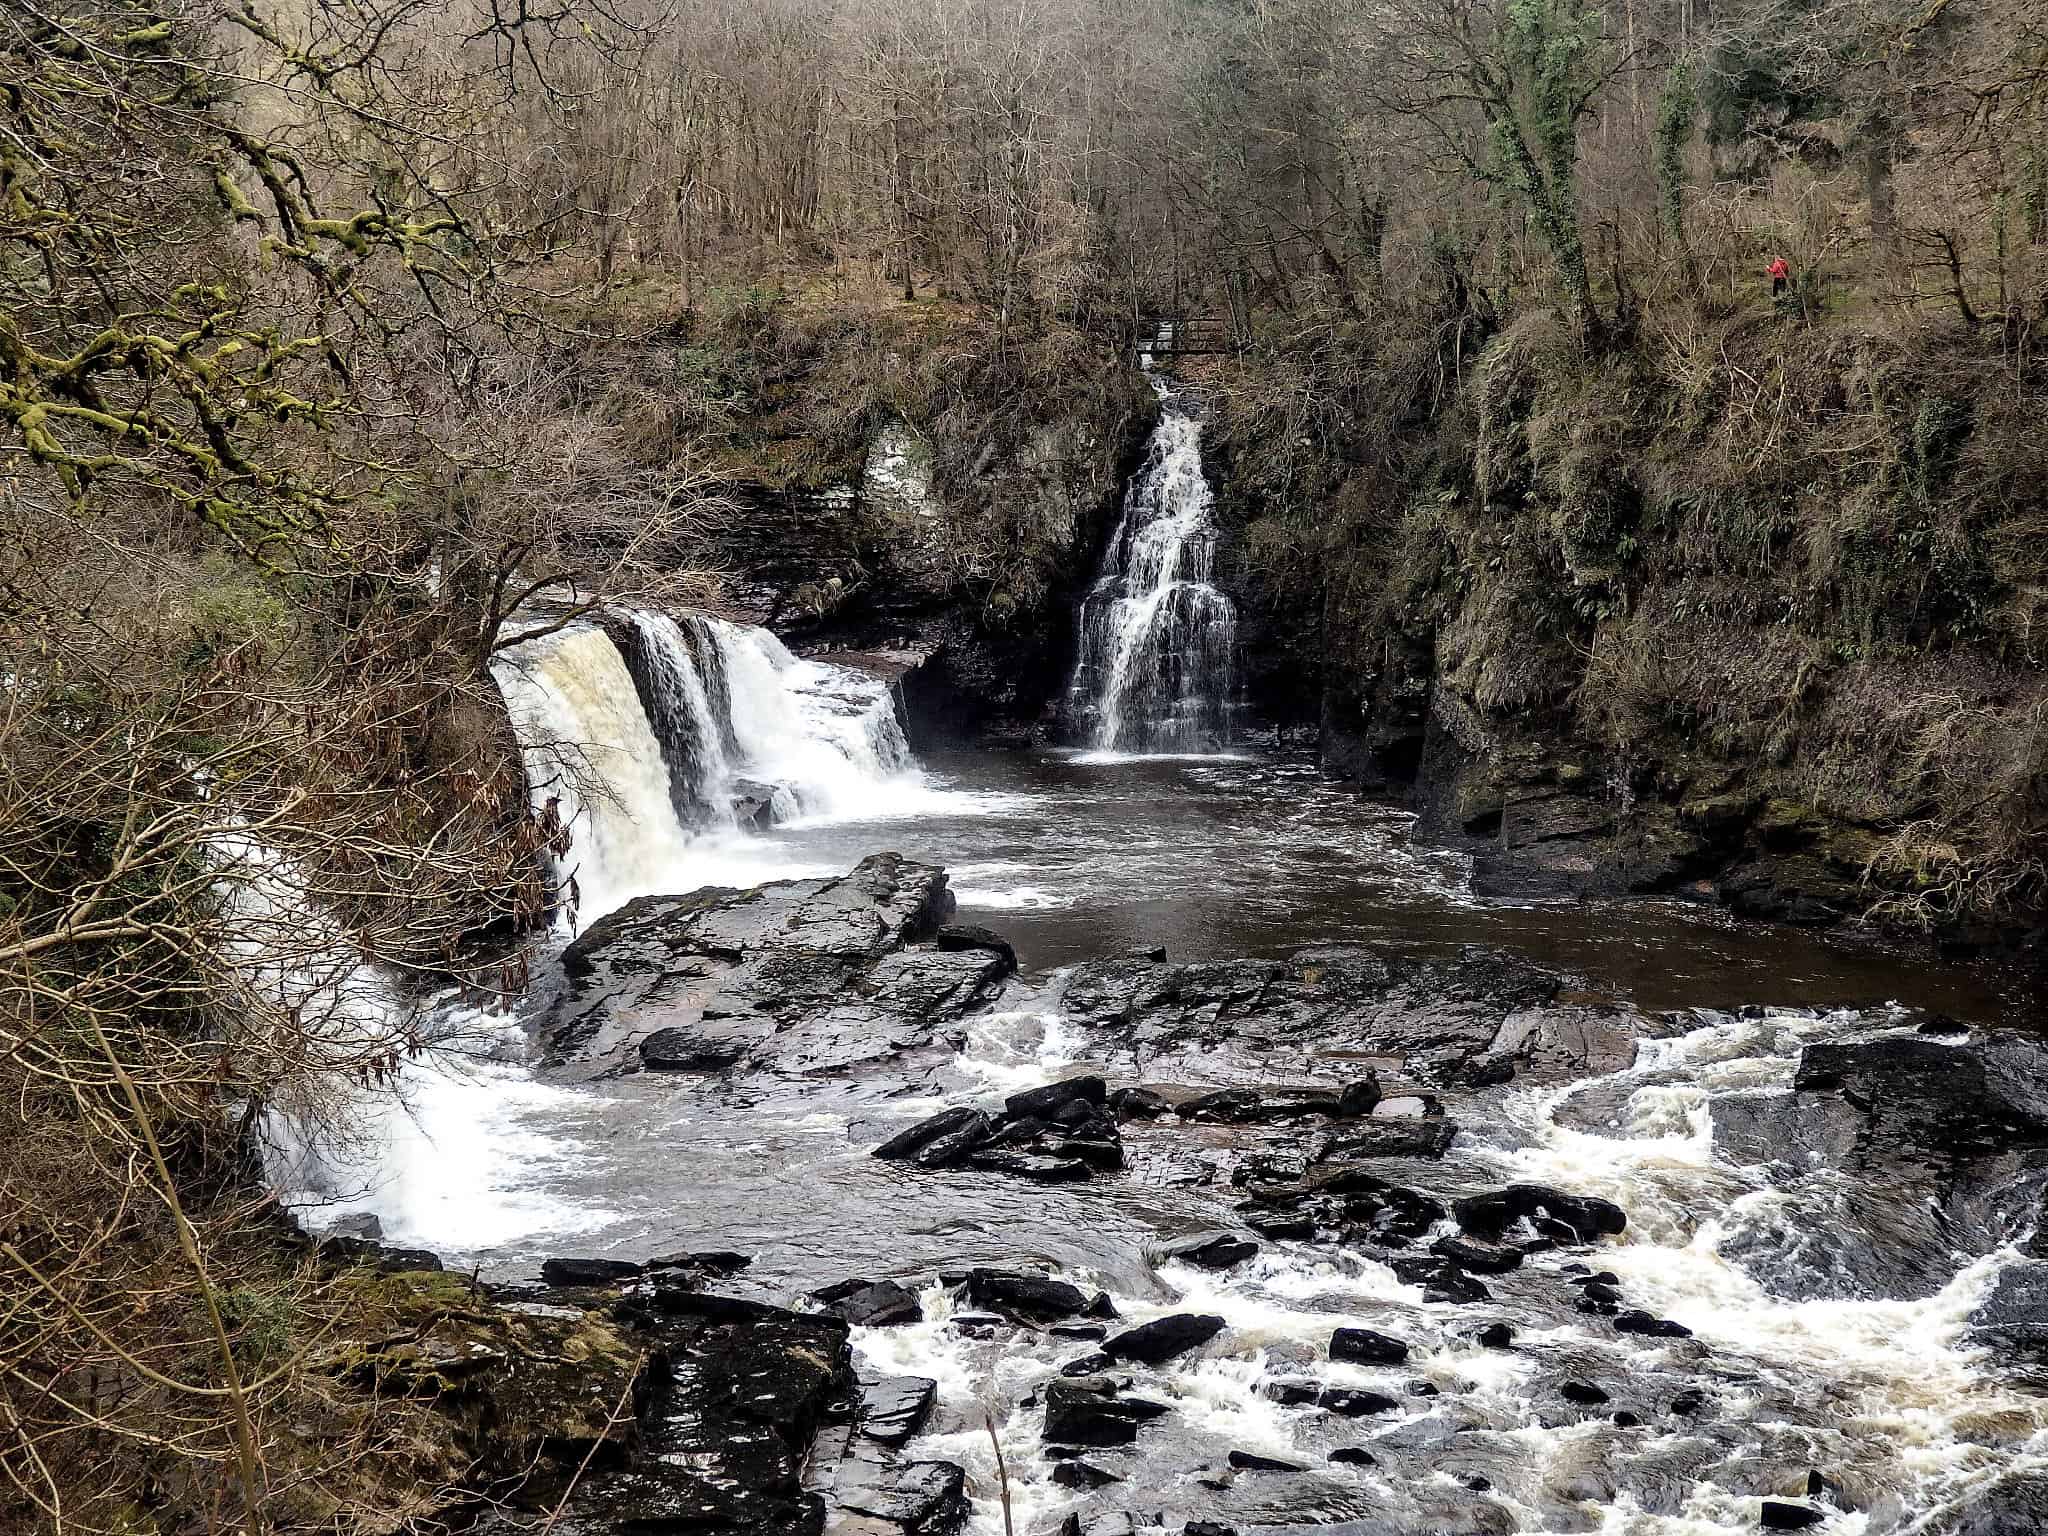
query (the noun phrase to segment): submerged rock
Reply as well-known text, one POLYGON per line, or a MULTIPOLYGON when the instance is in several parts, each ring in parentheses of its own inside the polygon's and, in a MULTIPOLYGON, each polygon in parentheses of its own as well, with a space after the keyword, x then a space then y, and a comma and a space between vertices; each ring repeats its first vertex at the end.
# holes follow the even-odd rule
POLYGON ((1110 1446, 1135 1443, 1139 1426, 1167 1414, 1168 1406, 1140 1398, 1125 1398, 1084 1382, 1055 1381, 1046 1386, 1044 1439, 1052 1443, 1089 1446, 1110 1446))

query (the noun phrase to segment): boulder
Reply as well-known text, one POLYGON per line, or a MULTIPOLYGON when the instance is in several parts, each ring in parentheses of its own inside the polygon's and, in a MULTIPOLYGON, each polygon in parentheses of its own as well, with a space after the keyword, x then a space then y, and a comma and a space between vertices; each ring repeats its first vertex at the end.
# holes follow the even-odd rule
POLYGON ((984 950, 994 953, 1001 959, 1006 973, 1016 971, 1018 963, 1014 948, 1008 940, 987 927, 965 924, 945 924, 934 933, 934 944, 940 951, 953 952, 984 950))
POLYGON ((1435 1255, 1397 1255, 1387 1260, 1389 1266, 1403 1283, 1422 1286, 1424 1302, 1461 1304, 1489 1300, 1492 1294, 1485 1285, 1447 1260, 1435 1255))
POLYGON ((1051 1480, 1055 1485, 1075 1489, 1087 1490, 1124 1482, 1123 1478, 1080 1459, 1069 1459, 1060 1462, 1052 1469, 1051 1480))
POLYGON ((1198 1095, 1177 1105, 1176 1113, 1185 1120, 1233 1124, 1249 1124, 1314 1116, 1345 1118, 1369 1115, 1380 1097, 1378 1081, 1370 1077, 1347 1085, 1268 1088, 1232 1087, 1198 1095))
POLYGON ((1107 1339, 1102 1351, 1112 1358, 1156 1365, 1207 1342, 1225 1329, 1225 1319, 1213 1315, 1173 1314, 1144 1324, 1107 1339))
POLYGON ((1368 1328, 1347 1327, 1338 1329, 1333 1333, 1329 1346, 1329 1357, 1334 1361, 1375 1365, 1389 1365, 1403 1363, 1409 1356, 1409 1346, 1404 1342, 1368 1328))
POLYGON ((1767 1530, 1802 1530, 1821 1523, 1826 1517, 1826 1512, 1814 1506, 1765 1499, 1761 1505, 1759 1515, 1760 1528, 1767 1530))
POLYGON ((1813 1044, 1803 1049, 1793 1084, 1797 1092, 1839 1095, 1869 1119, 1882 1140, 1909 1154, 1978 1157, 2022 1146, 2048 1146, 2048 1044, 2005 1032, 1991 1031, 1961 1040, 1903 1033, 1870 1040, 1813 1044))
POLYGON ((752 1066, 791 1071, 837 1070, 927 1043, 990 995, 1010 969, 996 950, 947 951, 927 946, 954 905, 942 869, 879 853, 844 875, 636 899, 595 922, 564 951, 560 964, 567 983, 540 1019, 541 1037, 551 1060, 691 1072, 752 1066))
POLYGON ((1541 1185, 1519 1184, 1454 1201, 1453 1211, 1461 1228, 1471 1234, 1496 1242, 1513 1230, 1533 1228, 1536 1234, 1575 1244, 1592 1242, 1601 1237, 1620 1234, 1626 1228, 1626 1216, 1619 1206, 1598 1197, 1575 1196, 1541 1185))
POLYGON ((636 1262, 590 1257, 549 1258, 541 1264, 541 1279, 549 1285, 570 1287, 611 1286, 638 1278, 644 1271, 644 1266, 636 1262))
POLYGON ((1432 1244, 1430 1251, 1467 1272, 1483 1274, 1501 1274, 1519 1267, 1524 1257, 1522 1250, 1509 1245, 1468 1236, 1451 1235, 1440 1238, 1432 1244))
POLYGON ((979 1152, 968 1159, 969 1165, 979 1170, 1002 1173, 1040 1183, 1065 1183, 1084 1182, 1090 1178, 1094 1170, 1090 1162, 1077 1157, 1062 1157, 1043 1152, 997 1150, 979 1152))
POLYGON ((1234 1448, 1227 1457, 1230 1468, 1245 1471, 1283 1472, 1300 1472, 1308 1469, 1299 1463, 1234 1448))
POLYGON ((752 1264, 751 1256, 723 1250, 710 1250, 695 1252, 681 1252, 650 1258, 646 1266, 649 1271, 662 1270, 694 1271, 701 1274, 725 1276, 740 1273, 752 1264))
POLYGON ((1322 1385, 1312 1380, 1282 1379, 1269 1382, 1264 1389, 1264 1396, 1284 1406, 1307 1406, 1315 1403, 1322 1392, 1322 1385))
POLYGON ((1657 1318, 1642 1310, 1630 1309, 1619 1312, 1612 1321, 1617 1332, 1628 1333, 1660 1338, 1686 1338, 1692 1336, 1692 1330, 1675 1321, 1657 1318))
POLYGON ((1560 1395, 1567 1401, 1579 1406, 1586 1407, 1603 1405, 1610 1400, 1609 1394, 1599 1387, 1577 1380, 1566 1380, 1559 1388, 1560 1395))
POLYGON ((982 1112, 969 1105, 943 1110, 891 1136, 873 1150, 872 1155, 883 1160, 907 1160, 933 1142, 966 1126, 982 1116, 982 1112))
POLYGON ((439 1257, 431 1251, 390 1246, 378 1241, 329 1233, 316 1244, 317 1256, 332 1265, 368 1265, 385 1274, 443 1271, 444 1266, 439 1257))
POLYGON ((1166 1098, 1152 1089, 1141 1087, 1127 1087, 1117 1090, 1109 1096, 1108 1107, 1119 1119, 1149 1119, 1156 1118, 1170 1111, 1173 1105, 1166 1098))
POLYGON ((1345 1417, 1361 1417, 1394 1411, 1401 1406, 1399 1400, 1385 1394, 1361 1389, 1327 1388, 1318 1393, 1317 1402, 1320 1407, 1345 1417))
POLYGON ((916 1435, 928 1419, 936 1400, 936 1383, 928 1378, 909 1376, 873 1377, 861 1377, 860 1434, 883 1445, 900 1446, 916 1435))
POLYGON ((880 1281, 850 1280, 812 1293, 813 1298, 824 1304, 825 1310, 841 1318, 854 1327, 889 1327, 922 1321, 922 1307, 917 1295, 895 1281, 885 1279, 880 1281))
POLYGON ((1440 1115, 1435 1116, 1363 1119, 1326 1143, 1317 1161, 1412 1157, 1436 1159, 1444 1156, 1458 1133, 1458 1125, 1440 1115))
POLYGON ((832 1503, 840 1512, 886 1523, 907 1536, 949 1536, 963 1525, 971 1511, 965 1494, 964 1471, 956 1464, 940 1461, 919 1461, 880 1465, 856 1461, 841 1467, 832 1487, 832 1503))
POLYGON ((1041 1323, 1078 1316, 1090 1311, 1090 1298, 1076 1285, 1044 1275, 976 1268, 966 1275, 963 1288, 970 1304, 1029 1322, 1041 1323))

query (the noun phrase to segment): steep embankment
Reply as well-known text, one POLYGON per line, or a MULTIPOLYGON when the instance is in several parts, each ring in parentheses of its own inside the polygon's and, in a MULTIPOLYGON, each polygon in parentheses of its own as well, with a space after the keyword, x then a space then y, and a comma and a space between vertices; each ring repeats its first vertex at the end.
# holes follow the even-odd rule
POLYGON ((1326 763, 1372 790, 1412 794, 1432 830, 1485 840, 1480 877, 1574 889, 1700 889, 1754 915, 1820 924, 1875 908, 1973 939, 2020 932, 2041 901, 2048 696, 2039 668, 2048 474, 2035 435, 2042 372, 1983 337, 1933 330, 1885 334, 1844 322, 1808 326, 1766 315, 1668 318, 1595 357, 1547 314, 1528 314, 1496 336, 1448 328, 1407 347, 1358 329, 1251 359, 1217 377, 1220 504, 1238 528, 1234 578, 1245 594, 1256 687, 1270 704, 1319 721, 1326 763))

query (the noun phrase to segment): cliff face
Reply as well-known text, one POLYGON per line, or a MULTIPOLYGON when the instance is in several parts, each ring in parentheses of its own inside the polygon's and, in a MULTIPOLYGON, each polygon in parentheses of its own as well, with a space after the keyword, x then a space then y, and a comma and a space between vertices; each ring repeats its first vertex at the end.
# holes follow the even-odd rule
POLYGON ((1432 832, 1474 841, 1481 883, 1554 890, 1693 890, 1755 915, 1820 924, 1875 910, 1967 941, 2019 937, 2041 905, 2048 824, 2048 704, 2036 621, 2047 585, 2048 474, 2024 404, 2042 383, 1978 338, 1931 332, 1892 337, 1753 316, 1587 354, 1550 317, 1532 314, 1425 381, 1366 346, 1332 388, 1355 391, 1334 419, 1274 423, 1272 375, 1301 365, 1269 359, 1222 383, 1220 498, 1236 529, 1236 570, 1266 704, 1318 727, 1326 766, 1372 792, 1409 797, 1432 832))
POLYGON ((1071 668, 1075 608, 1092 577, 1127 474, 1157 408, 1130 356, 1058 324, 1006 336, 977 308, 936 299, 881 303, 797 295, 693 312, 616 356, 640 382, 687 379, 663 429, 639 432, 651 469, 673 471, 683 453, 718 505, 701 523, 701 546, 678 556, 715 570, 727 601, 802 649, 865 653, 881 668, 904 672, 906 716, 915 744, 1018 738, 1047 729, 1047 711, 1071 668))

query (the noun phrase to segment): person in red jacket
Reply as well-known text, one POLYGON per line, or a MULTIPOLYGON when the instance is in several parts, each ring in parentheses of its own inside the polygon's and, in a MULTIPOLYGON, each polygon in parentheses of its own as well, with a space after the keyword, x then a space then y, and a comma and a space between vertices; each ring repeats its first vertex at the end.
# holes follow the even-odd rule
POLYGON ((1772 293, 1775 300, 1784 294, 1789 281, 1789 267, 1783 256, 1774 256, 1769 265, 1768 272, 1772 282, 1772 293))

